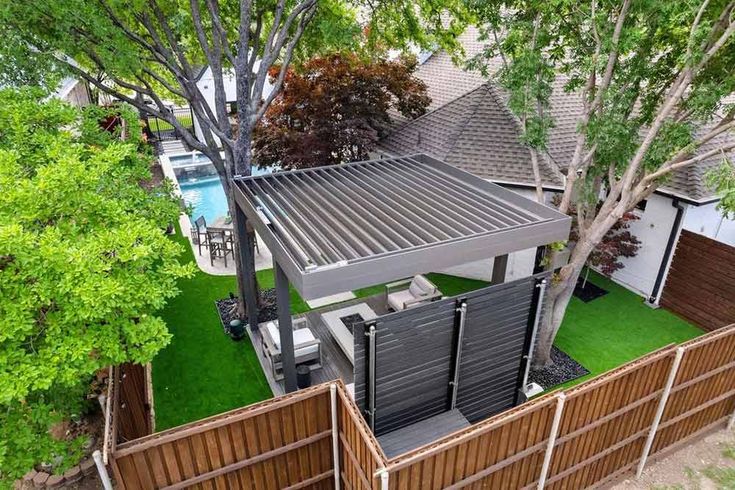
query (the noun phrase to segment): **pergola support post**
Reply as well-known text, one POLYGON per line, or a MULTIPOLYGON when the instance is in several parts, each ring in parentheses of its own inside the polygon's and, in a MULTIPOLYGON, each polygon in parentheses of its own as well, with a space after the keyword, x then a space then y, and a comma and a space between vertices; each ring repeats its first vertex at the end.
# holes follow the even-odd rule
POLYGON ((275 259, 273 262, 274 268, 276 296, 281 352, 281 359, 286 393, 297 391, 297 384, 292 322, 290 308, 289 282, 287 277, 283 270, 275 259))
POLYGON ((236 212, 235 223, 237 227, 237 234, 240 240, 239 245, 239 256, 242 272, 245 276, 243 281, 246 290, 241 292, 245 303, 249 326, 255 332, 258 328, 258 304, 256 293, 253 247, 251 239, 255 234, 247 232, 248 224, 247 218, 239 206, 236 206, 236 212))
POLYGON ((491 282, 491 284, 500 284, 505 282, 507 269, 508 253, 503 255, 497 256, 494 259, 491 282))

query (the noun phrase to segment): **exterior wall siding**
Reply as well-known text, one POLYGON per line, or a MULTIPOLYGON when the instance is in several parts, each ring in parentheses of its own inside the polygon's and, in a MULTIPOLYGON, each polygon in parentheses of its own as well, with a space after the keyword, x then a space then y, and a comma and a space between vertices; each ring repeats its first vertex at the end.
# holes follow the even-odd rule
POLYGON ((683 224, 683 228, 687 230, 707 237, 717 241, 731 246, 735 246, 735 220, 726 218, 721 212, 717 210, 717 203, 710 203, 702 206, 689 206, 687 210, 683 224))
POLYGON ((665 252, 666 246, 676 213, 676 209, 672 205, 672 200, 668 197, 653 194, 648 200, 645 211, 635 210, 640 219, 631 223, 630 230, 642 243, 637 255, 631 258, 621 258, 624 268, 614 273, 612 278, 623 285, 645 297, 649 296, 653 289, 658 271, 665 252))

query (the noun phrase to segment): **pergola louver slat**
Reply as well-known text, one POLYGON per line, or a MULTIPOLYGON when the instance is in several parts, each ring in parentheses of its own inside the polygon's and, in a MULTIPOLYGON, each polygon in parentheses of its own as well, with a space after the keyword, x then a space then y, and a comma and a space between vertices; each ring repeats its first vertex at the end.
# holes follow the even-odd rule
MULTIPOLYGON (((411 196, 411 199, 404 197, 394 199, 388 198, 393 202, 400 201, 399 205, 402 209, 407 210, 421 222, 424 222, 444 236, 439 238, 436 234, 432 237, 432 242, 439 241, 444 238, 453 238, 464 234, 451 226, 440 220, 433 216, 425 214, 416 199, 419 189, 413 189, 413 193, 408 193, 401 189, 401 187, 393 182, 380 177, 379 172, 372 175, 366 174, 363 168, 355 169, 367 182, 371 182, 378 189, 386 189, 387 192, 396 196, 411 196)), ((472 232, 472 229, 460 224, 466 230, 472 232)), ((448 211, 445 207, 441 206, 443 211, 448 211)), ((381 191, 380 194, 384 196, 386 194, 381 191)))
MULTIPOLYGON (((342 237, 351 243, 358 251, 358 257, 372 254, 373 250, 369 245, 357 239, 355 232, 354 216, 349 209, 344 208, 340 209, 339 202, 337 207, 325 194, 329 194, 322 192, 315 192, 314 196, 320 200, 335 213, 340 216, 340 223, 345 225, 343 229, 346 234, 342 237)), ((312 190, 324 190, 321 185, 307 176, 302 176, 294 173, 294 177, 301 180, 305 183, 303 187, 308 187, 312 190)))
POLYGON ((347 259, 334 249, 319 230, 311 225, 309 220, 301 218, 305 209, 301 207, 298 200, 290 200, 280 196, 279 191, 274 188, 269 179, 262 179, 263 186, 267 187, 269 191, 268 197, 288 213, 285 219, 292 222, 296 228, 302 227, 310 238, 307 238, 319 256, 325 258, 319 262, 325 264, 347 259), (302 209, 297 212, 296 207, 302 209))
MULTIPOLYGON (((417 225, 407 215, 413 216, 413 219, 421 222, 431 228, 448 237, 451 236, 443 232, 427 221, 422 219, 421 216, 416 214, 401 203, 382 192, 378 186, 373 186, 370 194, 353 185, 353 192, 356 192, 364 198, 364 203, 374 206, 374 201, 379 198, 384 199, 391 203, 396 209, 400 209, 404 212, 390 216, 381 211, 390 221, 401 226, 404 230, 408 230, 412 236, 419 239, 420 243, 412 243, 412 245, 417 245, 421 243, 431 243, 437 240, 436 236, 430 233, 427 229, 417 225)), ((345 186, 348 186, 342 181, 338 179, 336 181, 345 186)), ((355 167, 353 172, 360 172, 359 167, 355 167)), ((369 183, 369 178, 364 180, 369 183)))
MULTIPOLYGON (((279 180, 271 182, 276 192, 284 193, 294 204, 304 216, 309 215, 320 223, 316 228, 321 240, 339 258, 336 260, 346 260, 360 256, 346 241, 340 239, 338 245, 336 246, 329 242, 327 237, 320 230, 334 225, 327 223, 329 216, 323 213, 320 206, 314 206, 310 208, 305 207, 302 201, 310 201, 309 195, 303 194, 295 195, 299 192, 287 185, 285 180, 279 180)), ((330 234, 331 237, 339 237, 339 235, 330 234)))
POLYGON ((399 249, 412 245, 412 241, 407 237, 405 232, 414 239, 421 241, 424 239, 420 238, 410 229, 406 228, 404 224, 396 221, 382 210, 370 201, 365 201, 362 194, 355 194, 354 189, 349 189, 344 183, 334 180, 328 184, 341 198, 350 203, 352 213, 356 209, 362 210, 368 212, 365 214, 356 213, 363 219, 369 221, 371 226, 379 231, 382 236, 387 238, 387 234, 393 236, 397 241, 391 241, 392 245, 399 249), (397 225, 404 233, 399 232, 390 226, 390 224, 397 225), (378 216, 391 223, 385 223, 381 223, 378 216), (403 242, 405 245, 398 245, 398 242, 403 242))
POLYGON ((305 300, 386 282, 420 273, 440 270, 456 265, 544 245, 568 238, 571 219, 554 210, 425 155, 412 155, 406 157, 292 171, 235 179, 237 203, 247 219, 275 250, 274 255, 288 278, 305 300))
MULTIPOLYGON (((452 215, 459 225, 473 233, 485 231, 485 229, 477 224, 478 217, 474 217, 475 221, 464 211, 462 207, 457 206, 439 192, 434 192, 434 188, 432 188, 433 195, 437 200, 436 205, 441 207, 444 211, 452 215)), ((394 177, 392 187, 401 189, 403 191, 411 191, 402 180, 394 177)), ((496 228, 493 224, 482 218, 478 219, 487 225, 496 228)), ((391 169, 385 169, 384 176, 391 175, 391 169)), ((378 177, 380 181, 384 177, 378 177)), ((423 183, 426 187, 426 182, 423 183)))
MULTIPOLYGON (((458 192, 470 199, 476 204, 484 209, 490 215, 500 220, 505 224, 512 224, 525 223, 537 219, 538 217, 525 212, 521 212, 513 206, 506 202, 499 201, 493 196, 486 193, 480 189, 472 187, 468 187, 461 181, 455 181, 455 178, 450 174, 439 171, 435 168, 428 166, 426 173, 426 178, 448 190, 453 193, 458 192), (484 199, 477 199, 476 192, 484 196, 484 199)), ((409 167, 406 170, 415 171, 409 167)), ((409 158, 404 160, 413 160, 409 158)))

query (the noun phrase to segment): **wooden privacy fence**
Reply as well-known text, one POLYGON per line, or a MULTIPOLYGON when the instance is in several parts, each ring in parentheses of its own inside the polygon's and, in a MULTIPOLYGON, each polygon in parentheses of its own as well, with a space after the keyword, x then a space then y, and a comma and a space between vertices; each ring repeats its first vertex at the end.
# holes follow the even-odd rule
POLYGON ((583 488, 603 484, 634 470, 641 471, 651 458, 659 457, 705 432, 735 421, 735 324, 678 346, 669 346, 570 389, 552 393, 478 423, 418 449, 388 460, 341 381, 320 385, 285 396, 119 445, 113 452, 112 467, 122 489, 189 488, 237 489, 304 488, 342 488, 360 490, 467 488, 583 488))
POLYGON ((676 347, 669 346, 570 389, 550 394, 503 413, 387 462, 388 489, 488 488, 583 488, 606 483, 634 469, 641 471, 650 457, 659 456, 701 434, 735 420, 735 324, 676 347))
POLYGON ((661 298, 661 305, 706 330, 710 331, 730 324, 735 318, 735 248, 698 234, 683 230, 679 239, 661 298))
POLYGON ((267 489, 334 488, 335 469, 343 482, 353 488, 372 488, 374 475, 385 458, 340 381, 331 385, 325 384, 155 434, 117 446, 112 456, 113 473, 121 489, 167 489, 198 488, 234 489, 267 489))

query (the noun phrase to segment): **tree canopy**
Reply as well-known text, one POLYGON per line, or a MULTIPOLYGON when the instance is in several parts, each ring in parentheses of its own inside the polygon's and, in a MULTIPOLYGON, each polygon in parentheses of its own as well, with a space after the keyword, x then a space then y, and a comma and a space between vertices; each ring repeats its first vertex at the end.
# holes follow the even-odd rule
POLYGON ((386 134, 391 125, 390 111, 394 110, 411 119, 423 114, 430 102, 424 82, 411 75, 417 64, 413 56, 392 61, 364 60, 352 55, 334 55, 311 60, 298 69, 290 69, 284 80, 283 90, 266 112, 254 133, 253 147, 255 164, 266 166, 277 166, 287 169, 325 165, 367 159, 379 138, 386 134))
MULTIPOLYGON (((125 362, 148 363, 170 340, 165 323, 156 313, 177 291, 177 279, 192 272, 189 266, 178 263, 179 246, 165 235, 165 230, 180 214, 170 183, 150 185, 152 155, 143 143, 135 112, 122 106, 110 109, 93 107, 82 112, 55 99, 43 101, 37 91, 0 89, 0 306, 0 480, 18 477, 39 461, 52 462, 76 446, 52 439, 48 432, 50 425, 79 411, 90 377, 102 368, 125 362), (99 121, 111 113, 126 120, 114 135, 102 130, 99 121)), ((74 463, 73 458, 65 458, 64 464, 74 463)))
POLYGON ((594 0, 584 3, 571 0, 539 1, 468 1, 482 29, 486 50, 472 62, 489 73, 490 61, 500 60, 502 68, 495 74, 509 94, 509 106, 523 124, 525 141, 542 159, 549 148, 550 131, 562 122, 554 118, 551 99, 561 92, 578 96, 578 109, 567 115, 574 132, 569 160, 554 162, 567 178, 559 206, 560 212, 575 212, 578 234, 570 244, 570 261, 558 274, 550 291, 551 307, 542 326, 538 363, 548 362, 551 343, 560 325, 580 271, 595 248, 626 213, 670 181, 674 173, 705 162, 725 161, 711 179, 726 209, 731 206, 735 171, 729 159, 735 146, 735 106, 725 98, 735 90, 735 2, 729 0, 678 2, 615 0, 594 0))

